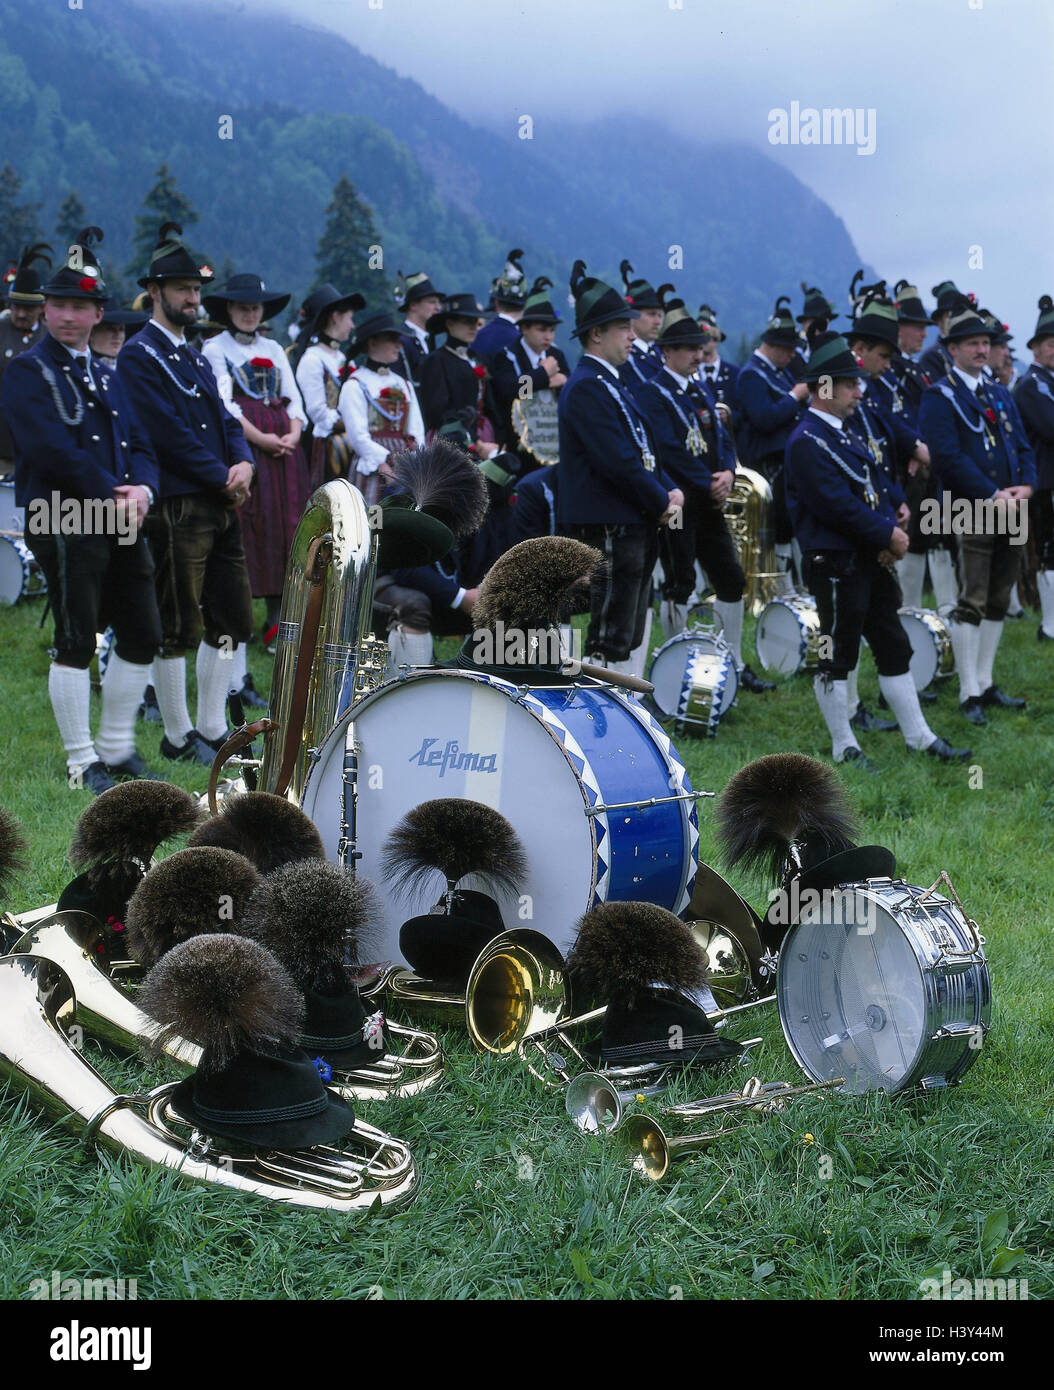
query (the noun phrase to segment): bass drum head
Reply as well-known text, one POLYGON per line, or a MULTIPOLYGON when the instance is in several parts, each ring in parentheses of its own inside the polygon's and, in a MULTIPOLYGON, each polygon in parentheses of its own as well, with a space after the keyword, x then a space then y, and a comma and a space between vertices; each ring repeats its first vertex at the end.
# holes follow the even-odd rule
POLYGON ((912 654, 909 670, 917 690, 925 690, 938 675, 951 674, 951 669, 942 669, 950 664, 951 650, 950 638, 941 619, 930 610, 904 608, 899 611, 900 621, 911 644, 912 654))
POLYGON ((30 553, 23 543, 10 537, 0 537, 0 604, 12 605, 18 602, 28 586, 30 553))
POLYGON ((755 645, 759 661, 764 669, 787 675, 793 675, 809 663, 809 639, 811 632, 818 631, 815 602, 810 596, 798 595, 792 601, 777 599, 767 604, 758 616, 755 635, 755 645))
POLYGON ((911 941, 878 895, 850 885, 822 896, 819 905, 807 907, 782 944, 777 973, 777 1000, 781 1023, 790 1050, 813 1081, 846 1077, 845 1091, 858 1095, 871 1090, 896 1091, 914 1083, 918 1062, 931 1033, 927 1025, 927 996, 922 963, 911 941))
MULTIPOLYGON (((575 937, 579 918, 596 903, 607 899, 653 901, 679 912, 687 905, 694 879, 695 817, 687 802, 587 816, 591 806, 671 795, 676 789, 668 739, 643 711, 632 710, 603 686, 570 686, 521 692, 505 682, 453 670, 415 673, 381 687, 354 706, 354 733, 359 748, 356 847, 361 854, 355 870, 375 883, 383 908, 383 924, 367 948, 377 960, 405 961, 398 942, 401 924, 437 903, 445 886, 438 873, 420 897, 395 897, 380 877, 380 851, 397 821, 422 802, 449 797, 477 800, 503 813, 524 845, 529 869, 520 894, 497 894, 505 929, 530 927, 546 935, 566 954, 575 937)), ((300 806, 318 827, 329 859, 338 859, 347 715, 328 736, 308 776, 300 806)), ((467 877, 464 887, 485 887, 467 877)))
POLYGON ((716 634, 688 631, 671 637, 654 655, 648 677, 656 689, 651 698, 663 717, 680 719, 690 723, 704 723, 711 727, 725 714, 735 700, 738 689, 738 677, 727 644, 716 634), (708 718, 702 720, 692 715, 689 705, 698 708, 703 695, 709 697, 706 701, 708 718))

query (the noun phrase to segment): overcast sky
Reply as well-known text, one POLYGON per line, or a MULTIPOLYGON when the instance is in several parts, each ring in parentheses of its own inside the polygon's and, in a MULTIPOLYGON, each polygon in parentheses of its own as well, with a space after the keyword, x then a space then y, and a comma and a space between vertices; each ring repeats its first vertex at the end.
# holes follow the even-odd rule
MULTIPOLYGON (((1054 68, 1054 0, 535 0, 253 0, 253 10, 268 6, 335 31, 401 75, 412 78, 469 121, 515 132, 518 117, 590 119, 615 112, 655 117, 701 140, 735 138, 767 151, 825 199, 845 222, 862 257, 891 279, 908 275, 924 289, 948 277, 1012 323, 1019 355, 1034 326, 1038 296, 1054 290, 1054 155, 1049 104, 1054 68), (870 154, 845 145, 772 144, 772 111, 792 112, 793 101, 800 109, 849 108, 866 113, 856 139, 870 154)), ((773 233, 778 236, 778 209, 773 209, 773 233)))

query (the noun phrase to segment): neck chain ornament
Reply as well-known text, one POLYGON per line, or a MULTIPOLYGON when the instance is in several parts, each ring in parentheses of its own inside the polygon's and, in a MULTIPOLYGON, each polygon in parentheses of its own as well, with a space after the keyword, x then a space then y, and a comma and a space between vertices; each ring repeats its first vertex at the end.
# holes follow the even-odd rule
POLYGON ((835 451, 823 438, 815 434, 810 435, 819 446, 834 462, 843 474, 852 481, 862 486, 864 490, 864 499, 869 507, 873 510, 879 510, 879 498, 874 486, 869 464, 864 463, 864 472, 863 476, 857 474, 835 451))
POLYGON ((617 403, 622 414, 640 451, 644 468, 649 472, 654 472, 656 464, 654 455, 651 450, 647 434, 640 422, 633 419, 623 396, 605 374, 598 372, 597 377, 617 403))
POLYGON ((202 394, 197 385, 189 388, 183 384, 173 372, 164 359, 151 345, 142 339, 142 334, 137 334, 135 340, 142 349, 155 360, 169 379, 183 395, 197 399, 202 394))
POLYGON ((70 414, 62 398, 57 379, 50 367, 39 358, 34 358, 48 387, 60 419, 68 426, 77 426, 82 422, 85 412, 85 402, 75 381, 71 376, 69 381, 75 400, 72 414, 70 414))
POLYGON ((691 419, 668 389, 657 378, 653 378, 654 384, 663 396, 674 408, 687 430, 685 444, 689 453, 698 457, 708 452, 708 444, 697 422, 691 419))

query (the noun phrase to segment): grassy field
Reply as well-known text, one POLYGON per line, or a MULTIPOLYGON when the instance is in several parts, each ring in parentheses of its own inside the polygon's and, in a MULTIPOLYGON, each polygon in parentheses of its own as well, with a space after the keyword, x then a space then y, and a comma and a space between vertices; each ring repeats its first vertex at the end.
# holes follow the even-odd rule
MULTIPOLYGON (((0 1297, 26 1297, 33 1278, 136 1278, 139 1299, 556 1298, 913 1299, 927 1275, 972 1279, 995 1273, 1027 1280, 1030 1298, 1054 1294, 1054 1248, 1050 1177, 1054 1148, 1054 1005, 1049 981, 1054 927, 1054 648, 1037 646, 1032 616, 1008 627, 997 672, 1004 689, 1028 696, 1028 713, 995 712, 987 729, 968 727, 957 715, 952 681, 928 715, 934 731, 974 750, 969 769, 906 755, 899 735, 864 735, 861 741, 882 775, 846 774, 868 841, 890 845, 907 880, 928 886, 946 868, 987 938, 994 997, 991 1037, 960 1088, 923 1095, 804 1098, 777 1115, 749 1122, 655 1187, 629 1175, 609 1142, 579 1139, 564 1115, 562 1097, 534 1083, 517 1062, 482 1060, 457 1031, 447 1033, 448 1081, 434 1097, 363 1107, 363 1116, 409 1142, 422 1172, 417 1204, 391 1217, 347 1218, 291 1211, 197 1187, 124 1161, 82 1155, 78 1143, 20 1099, 0 1094, 0 1297)), ((86 793, 70 793, 46 695, 46 642, 36 605, 0 610, 4 736, 0 799, 23 823, 31 862, 10 891, 9 909, 21 912, 53 900, 71 875, 64 854, 86 793)), ((825 757, 830 747, 808 681, 798 677, 765 697, 743 694, 714 741, 678 740, 695 786, 717 792, 748 759, 783 749, 825 757)), ((765 1035, 751 1068, 765 1079, 799 1080, 772 1006, 739 1019, 734 1036, 765 1035)), ((164 1080, 165 1075, 88 1043, 87 1056, 121 1089, 164 1080)), ((675 1100, 740 1088, 747 1073, 734 1067, 677 1084, 675 1100)), ((700 803, 701 855, 714 864, 709 802, 700 803)), ((157 767, 159 731, 143 725, 139 748, 157 767)), ((255 647, 250 658, 259 689, 267 690, 269 659, 255 647)), ((173 780, 202 791, 205 770, 174 768, 173 780)), ((767 885, 731 875, 741 892, 759 906, 767 885)), ((861 691, 873 706, 877 681, 866 656, 861 691)))

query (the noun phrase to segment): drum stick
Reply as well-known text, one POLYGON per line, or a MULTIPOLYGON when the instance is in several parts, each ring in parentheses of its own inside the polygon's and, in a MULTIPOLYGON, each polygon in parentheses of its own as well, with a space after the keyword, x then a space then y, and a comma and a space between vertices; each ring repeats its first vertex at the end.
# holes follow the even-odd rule
POLYGON ((625 673, 613 671, 607 668, 583 662, 578 663, 581 674, 637 693, 648 694, 654 692, 654 685, 647 680, 625 673))

